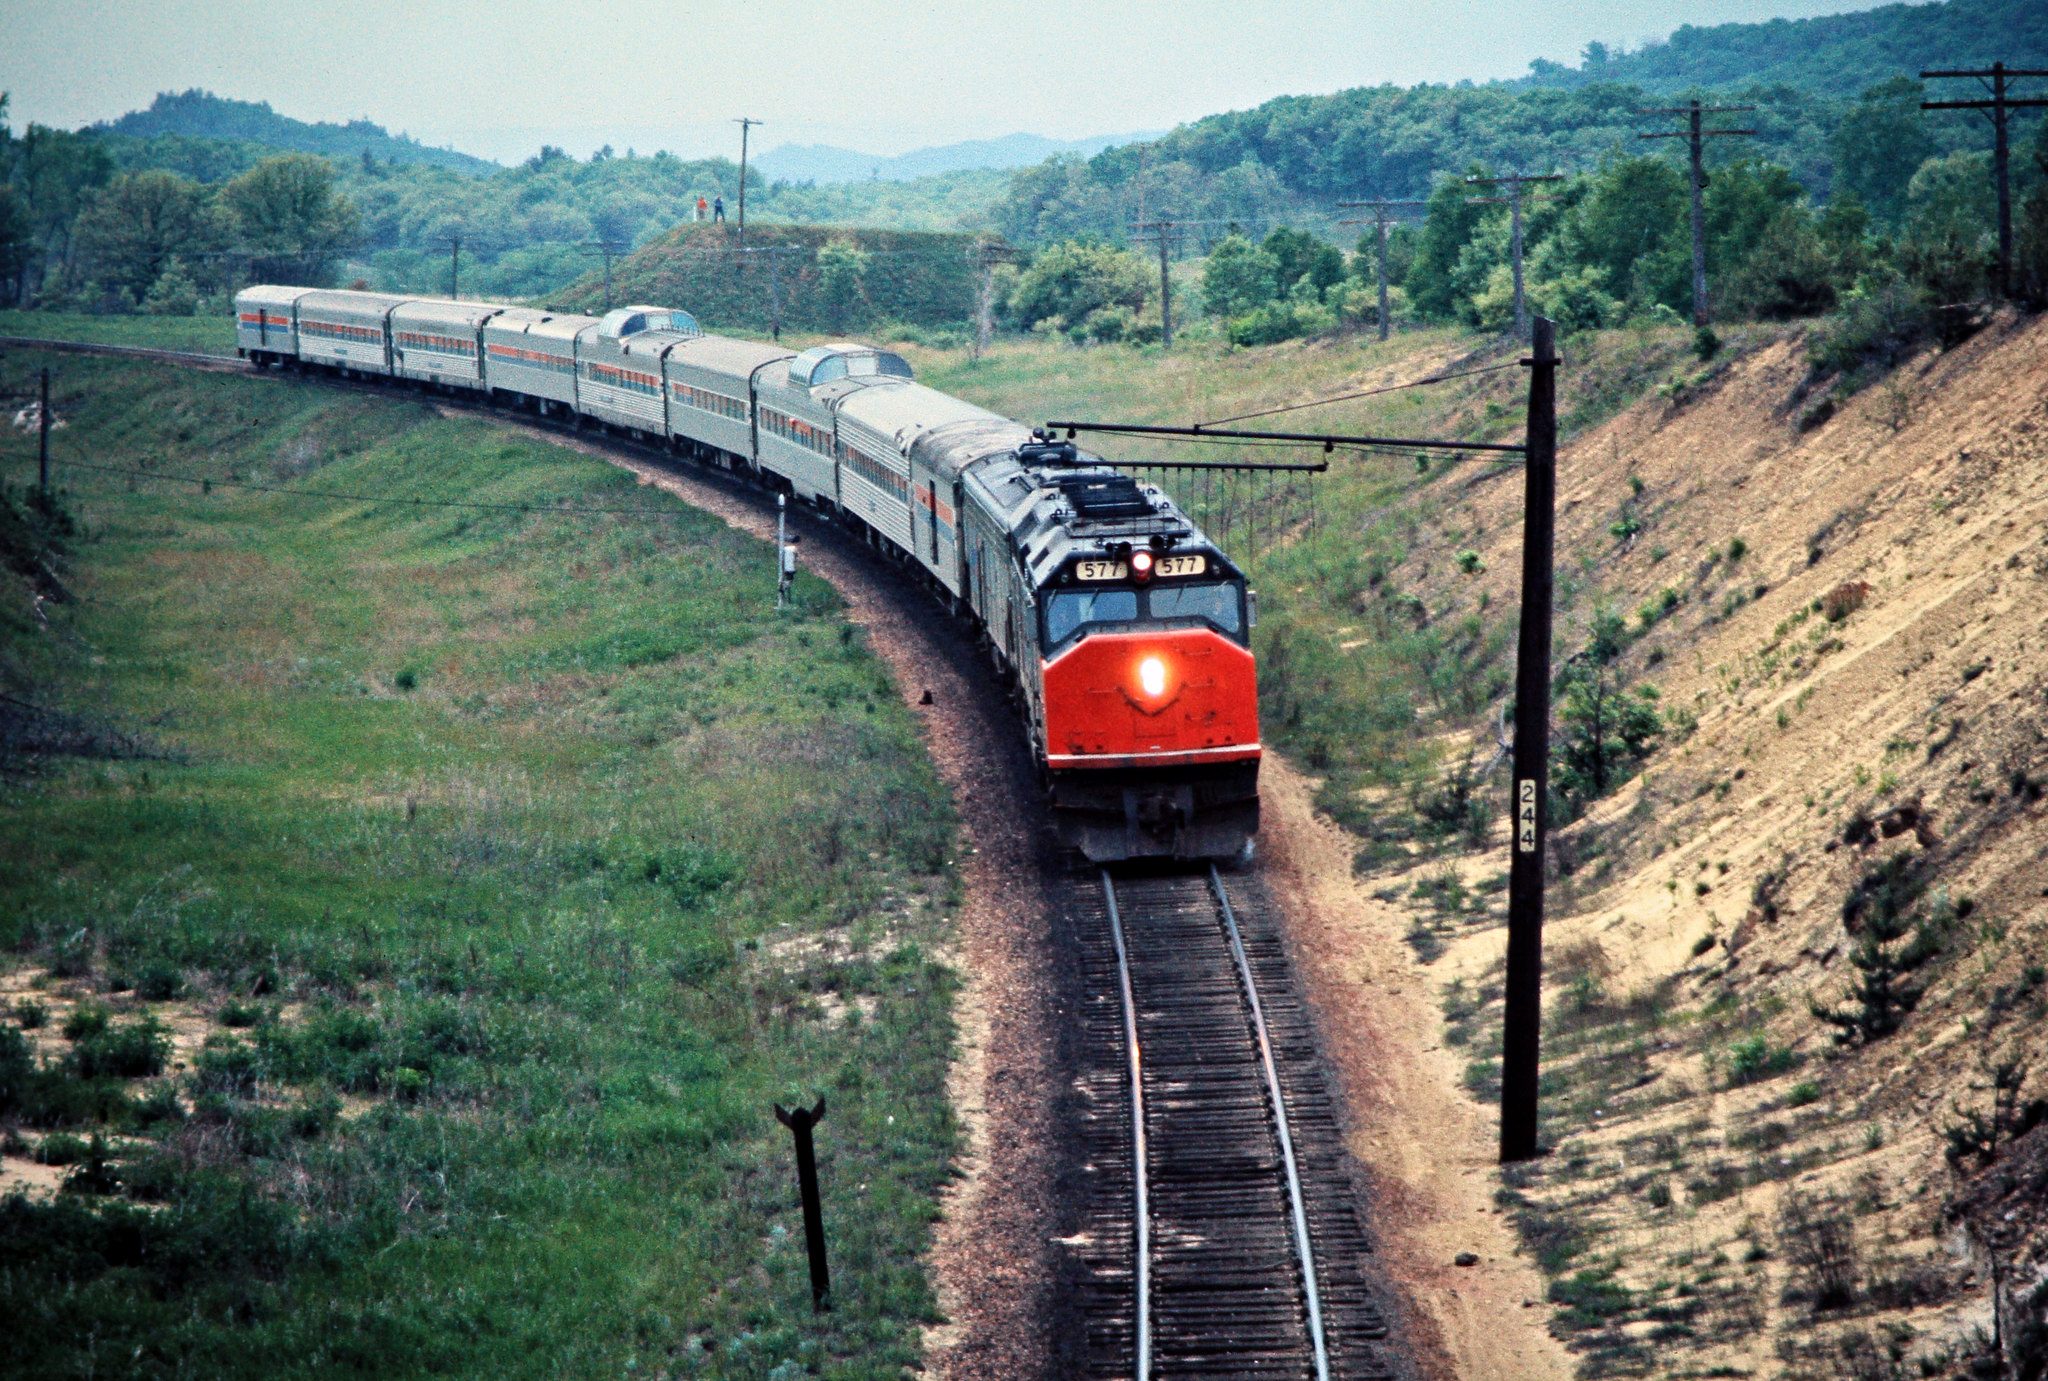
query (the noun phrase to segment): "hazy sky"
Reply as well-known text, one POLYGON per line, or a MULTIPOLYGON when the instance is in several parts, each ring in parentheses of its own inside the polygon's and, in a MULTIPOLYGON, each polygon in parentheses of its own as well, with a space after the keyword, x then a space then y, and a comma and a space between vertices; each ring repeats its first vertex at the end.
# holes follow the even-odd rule
POLYGON ((0 89, 13 92, 12 122, 74 126, 146 106, 158 91, 200 86, 308 120, 370 119, 430 142, 509 160, 551 141, 581 153, 601 142, 695 155, 736 149, 732 116, 757 116, 756 150, 784 142, 836 144, 885 155, 921 146, 1025 131, 1064 139, 1158 128, 1285 94, 1314 94, 1364 84, 1517 77, 1536 56, 1571 63, 1589 39, 1632 46, 1682 25, 1797 17, 1869 7, 1851 0, 1350 0, 1115 0, 1024 0, 1020 3, 920 3, 915 0, 749 0, 745 3, 438 0, 431 4, 324 0, 0 0, 7 42, 0 49, 0 89))

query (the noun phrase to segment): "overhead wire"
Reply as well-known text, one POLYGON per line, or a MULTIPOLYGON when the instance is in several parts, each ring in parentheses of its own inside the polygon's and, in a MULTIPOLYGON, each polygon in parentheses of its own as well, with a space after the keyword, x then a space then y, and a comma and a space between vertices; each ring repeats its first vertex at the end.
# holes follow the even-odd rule
POLYGON ((1197 426, 1207 427, 1343 402, 1521 367, 1518 361, 1452 372, 1300 403, 1280 406, 1201 422, 1197 426))

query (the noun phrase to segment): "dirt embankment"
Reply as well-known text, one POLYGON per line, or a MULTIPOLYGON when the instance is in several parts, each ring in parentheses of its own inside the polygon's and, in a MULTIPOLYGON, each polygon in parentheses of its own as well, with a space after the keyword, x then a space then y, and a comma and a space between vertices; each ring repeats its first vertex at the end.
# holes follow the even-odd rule
MULTIPOLYGON (((1387 1236, 1463 1375, 1544 1375, 1554 1356, 1501 1372, 1480 1354, 1519 1315, 1543 1320, 1591 1375, 1890 1375, 1861 1365, 1959 1367, 1989 1325, 1989 1268, 2024 1286, 2048 1274, 2048 1244, 2030 1227, 2000 1247, 1965 1231, 1966 1179, 1945 1157, 1949 1131, 1991 1111, 1997 1066, 2034 1066, 2017 1102, 2048 1095, 2048 697, 2048 319, 2003 317, 1954 350, 1926 352, 1833 408, 1819 407, 1798 335, 1761 332, 1566 448, 1559 479, 1560 659, 1582 648, 1599 609, 1627 621, 1619 680, 1656 686, 1671 726, 1641 775, 1556 835, 1544 1136, 1557 1153, 1505 1183, 1485 1167, 1494 1110, 1458 1087, 1485 1089, 1497 1034, 1500 898, 1477 900, 1505 862, 1498 851, 1351 885, 1336 869, 1342 844, 1288 801, 1298 792, 1277 772, 1273 855, 1301 876, 1304 961, 1333 1024, 1359 1127, 1355 1147, 1391 1201, 1416 1213, 1387 1236), (1870 939, 1895 920, 1900 938, 1881 947, 1899 1002, 1895 1032, 1868 1000, 1870 939), (1549 1283, 1509 1264, 1504 1218, 1521 1224, 1524 1253, 1545 1256, 1549 1283), (1448 947, 1427 964, 1398 941, 1413 926, 1448 947), (1456 1248, 1481 1254, 1472 1273, 1441 1269, 1456 1248), (1386 1133, 1404 1126, 1436 1138, 1405 1146, 1386 1133), (1547 1287, 1557 1307, 1518 1310, 1547 1287)), ((1485 572, 1431 571, 1427 541, 1396 578, 1440 611, 1517 598, 1520 484, 1445 485, 1437 522, 1481 555, 1485 572)))

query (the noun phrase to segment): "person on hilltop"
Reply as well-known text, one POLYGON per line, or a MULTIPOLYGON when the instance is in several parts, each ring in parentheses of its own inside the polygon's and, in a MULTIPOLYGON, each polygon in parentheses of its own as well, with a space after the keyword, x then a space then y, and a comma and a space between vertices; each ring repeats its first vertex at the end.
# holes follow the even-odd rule
POLYGON ((695 204, 695 220, 700 223, 706 220, 709 208, 706 199, 700 195, 695 204))
POLYGON ((713 198, 713 222, 720 223, 725 223, 725 212, 722 194, 713 198))

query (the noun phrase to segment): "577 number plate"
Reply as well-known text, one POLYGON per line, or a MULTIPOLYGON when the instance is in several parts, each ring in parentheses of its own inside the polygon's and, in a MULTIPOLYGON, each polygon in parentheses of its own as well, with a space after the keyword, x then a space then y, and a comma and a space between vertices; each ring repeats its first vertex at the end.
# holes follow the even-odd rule
POLYGON ((1174 556, 1170 555, 1159 558, 1156 568, 1156 575, 1163 577, 1176 577, 1202 574, 1206 568, 1206 558, 1201 555, 1186 555, 1174 556))

